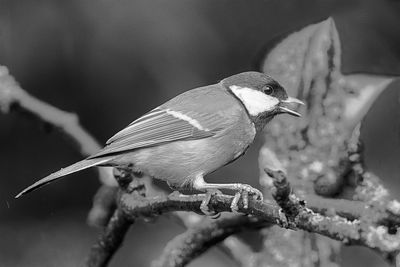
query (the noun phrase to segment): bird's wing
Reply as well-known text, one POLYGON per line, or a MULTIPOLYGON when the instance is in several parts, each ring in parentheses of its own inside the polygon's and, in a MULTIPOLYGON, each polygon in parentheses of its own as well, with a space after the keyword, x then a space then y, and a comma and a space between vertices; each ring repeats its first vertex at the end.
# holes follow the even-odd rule
POLYGON ((133 122, 109 139, 105 148, 98 153, 89 158, 96 158, 131 150, 158 145, 175 141, 182 140, 200 139, 212 136, 216 134, 225 119, 221 116, 217 114, 187 112, 183 112, 160 107, 151 111, 133 122))

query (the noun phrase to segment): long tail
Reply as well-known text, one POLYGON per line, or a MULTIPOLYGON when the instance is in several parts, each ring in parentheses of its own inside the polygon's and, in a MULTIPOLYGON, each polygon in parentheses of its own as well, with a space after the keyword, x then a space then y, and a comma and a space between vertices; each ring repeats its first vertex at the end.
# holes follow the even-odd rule
POLYGON ((106 163, 112 159, 112 157, 103 157, 101 158, 85 159, 62 169, 47 176, 41 179, 30 186, 26 188, 17 195, 16 194, 15 198, 18 198, 49 183, 62 177, 91 167, 106 163))

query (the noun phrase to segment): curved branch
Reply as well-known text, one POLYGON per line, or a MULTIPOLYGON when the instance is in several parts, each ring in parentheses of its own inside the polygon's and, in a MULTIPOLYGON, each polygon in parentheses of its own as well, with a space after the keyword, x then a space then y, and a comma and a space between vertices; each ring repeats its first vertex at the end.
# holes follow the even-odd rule
POLYGON ((121 211, 117 209, 109 221, 108 224, 103 233, 99 238, 97 242, 92 248, 88 257, 86 261, 86 266, 91 267, 103 267, 107 266, 112 257, 121 245, 126 234, 130 226, 134 221, 128 219, 121 211))
MULTIPOLYGON (((251 264, 256 257, 257 253, 253 251, 251 247, 238 237, 231 235, 223 240, 219 245, 218 243, 218 248, 223 252, 230 258, 236 262, 240 266, 251 266, 251 264)), ((173 212, 173 216, 171 218, 176 220, 176 222, 186 228, 192 228, 199 225, 204 219, 204 216, 199 214, 177 211, 179 212, 173 212)))
POLYGON ((258 228, 266 225, 264 223, 259 221, 253 217, 248 217, 239 215, 236 215, 216 220, 208 220, 198 225, 175 237, 168 243, 159 259, 153 262, 152 267, 173 267, 184 266, 193 259, 207 250, 207 249, 223 240, 231 235, 239 232, 247 228, 258 228))
POLYGON ((97 141, 78 123, 78 117, 74 114, 63 111, 51 105, 32 96, 22 89, 15 80, 9 73, 7 68, 3 66, 0 66, 0 107, 2 112, 5 113, 15 108, 19 108, 31 114, 40 120, 58 129, 67 136, 71 138, 77 145, 81 153, 86 156, 97 152, 101 147, 97 141))
POLYGON ((117 193, 119 189, 118 187, 114 187, 105 185, 101 185, 93 198, 92 208, 89 212, 87 217, 87 221, 88 225, 96 227, 102 227, 107 226, 107 224, 114 213, 116 209, 116 203, 117 193))
MULTIPOLYGON (((32 115, 36 118, 59 130, 73 141, 77 146, 82 155, 87 156, 97 152, 101 149, 100 145, 79 123, 78 117, 74 114, 59 109, 49 104, 34 97, 21 88, 15 80, 9 73, 7 68, 3 66, 0 66, 0 109, 4 114, 12 110, 20 110, 28 113, 32 115)), ((111 170, 106 168, 99 170, 99 171, 102 182, 106 184, 115 184, 111 170)))
MULTIPOLYGON (((94 137, 89 134, 79 123, 78 117, 75 114, 64 111, 34 97, 21 88, 13 76, 10 75, 7 67, 0 65, 0 111, 4 113, 11 111, 18 111, 29 114, 50 126, 55 128, 72 140, 82 155, 87 156, 95 153, 99 151, 101 147, 94 137)), ((112 208, 107 212, 97 212, 107 210, 114 205, 110 202, 102 201, 95 203, 89 216, 89 223, 93 225, 105 225, 104 222, 114 210, 112 208)), ((107 186, 117 186, 113 177, 111 168, 99 168, 99 176, 102 183, 107 186)), ((106 190, 100 190, 99 194, 106 193, 104 198, 108 200, 106 190)))
MULTIPOLYGON (((105 267, 118 249, 120 247, 129 228, 135 221, 135 219, 131 217, 130 218, 125 215, 121 209, 116 209, 103 232, 100 236, 96 244, 92 248, 84 266, 93 267, 105 267)), ((135 177, 134 173, 128 170, 119 169, 115 169, 114 174, 115 178, 118 182, 121 188, 120 193, 124 192, 132 197, 136 201, 141 201, 145 196, 145 185, 135 177)))

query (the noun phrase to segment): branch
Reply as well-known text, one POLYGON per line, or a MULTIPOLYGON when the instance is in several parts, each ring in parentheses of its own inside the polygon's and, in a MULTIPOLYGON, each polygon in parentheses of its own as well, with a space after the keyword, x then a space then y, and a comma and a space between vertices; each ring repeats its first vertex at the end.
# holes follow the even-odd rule
MULTIPOLYGON (((230 258, 236 262, 240 266, 252 266, 251 263, 255 260, 257 253, 253 251, 251 247, 247 245, 244 241, 237 237, 232 235, 224 239, 222 243, 218 244, 218 248, 230 258)), ((170 218, 176 220, 178 224, 179 224, 186 228, 192 228, 197 226, 204 221, 204 216, 199 214, 184 212, 173 212, 173 216, 170 218)), ((158 194, 166 195, 161 193, 158 194)), ((150 187, 146 187, 147 189, 150 187)))
POLYGON ((282 171, 274 171, 265 167, 265 172, 273 179, 273 183, 274 187, 273 188, 272 195, 279 206, 280 206, 287 217, 292 220, 297 216, 305 205, 305 202, 300 200, 292 193, 292 189, 286 177, 282 171))
MULTIPOLYGON (((314 212, 326 215, 327 214, 336 214, 351 221, 371 216, 371 208, 368 202, 340 199, 329 199, 309 194, 304 196, 304 200, 301 200, 292 193, 292 189, 286 177, 282 171, 275 171, 266 168, 265 171, 273 180, 274 188, 272 195, 287 216, 294 217, 298 214, 300 209, 307 203, 309 209, 310 209, 314 212)), ((386 204, 387 208, 380 214, 375 214, 376 223, 379 225, 394 227, 400 226, 400 216, 395 212, 400 213, 400 203, 394 200, 386 204)), ((380 188, 377 184, 374 189, 380 188)))
POLYGON ((109 221, 107 226, 103 233, 99 238, 96 244, 92 248, 90 252, 89 256, 86 262, 86 266, 91 267, 104 267, 108 264, 112 257, 121 245, 126 234, 130 226, 134 221, 128 219, 121 211, 117 209, 114 214, 109 221))
MULTIPOLYGON (((323 235, 335 240, 341 241, 347 244, 360 245, 371 248, 375 248, 379 251, 384 252, 396 251, 400 249, 400 238, 400 233, 390 235, 385 226, 373 226, 366 224, 359 220, 350 221, 346 219, 336 215, 330 217, 316 213, 304 206, 299 211, 299 213, 290 225, 291 229, 299 229, 323 235)), ((159 215, 165 213, 173 211, 191 211, 201 214, 200 205, 205 195, 180 195, 172 194, 166 197, 147 198, 139 202, 135 201, 129 194, 122 194, 120 201, 119 206, 130 219, 134 219, 141 216, 159 215)), ((255 216, 254 224, 262 222, 275 224, 286 227, 288 226, 287 220, 282 215, 280 207, 272 203, 257 201, 250 198, 248 208, 244 208, 243 203, 239 201, 239 212, 255 216)), ((217 212, 230 212, 230 204, 233 198, 232 196, 222 195, 214 195, 210 201, 210 207, 217 212)))
MULTIPOLYGON (((345 218, 351 221, 363 218, 374 218, 373 224, 382 225, 393 228, 400 226, 400 202, 390 199, 388 191, 382 184, 379 179, 372 174, 364 170, 361 152, 362 148, 359 139, 359 128, 357 127, 353 132, 352 136, 348 144, 348 159, 352 172, 347 172, 343 173, 344 177, 341 179, 350 180, 357 180, 352 183, 361 183, 357 181, 363 181, 358 187, 354 200, 321 197, 315 194, 306 193, 308 190, 300 190, 296 191, 301 198, 305 200, 309 209, 320 214, 335 214, 345 218), (349 175, 355 175, 357 178, 350 178, 349 175)), ((281 204, 281 199, 287 198, 292 189, 288 188, 285 180, 279 172, 274 172, 271 170, 266 170, 267 176, 272 182, 275 187, 272 187, 273 195, 277 193, 275 200, 285 209, 281 204), (270 178, 275 176, 275 180, 270 178)), ((291 213, 286 209, 286 214, 291 213)), ((267 166, 269 164, 262 164, 267 166)))
MULTIPOLYGON (((131 217, 127 217, 121 209, 116 209, 107 226, 99 238, 96 244, 92 248, 86 262, 86 266, 91 267, 105 267, 121 245, 128 229, 136 221, 131 217)), ((134 173, 128 170, 115 169, 114 175, 121 188, 120 193, 128 194, 136 201, 142 200, 145 196, 145 189, 144 184, 137 179, 135 179, 134 173)))
POLYGON ((66 112, 52 106, 30 95, 20 87, 13 77, 9 73, 7 68, 0 65, 0 108, 3 113, 7 113, 11 110, 16 110, 21 109, 33 115, 40 120, 58 129, 67 136, 71 138, 77 145, 81 154, 86 155, 86 156, 97 152, 101 147, 90 134, 79 125, 78 118, 75 114, 66 112))
MULTIPOLYGON (((17 111, 29 114, 35 118, 56 129, 72 140, 82 155, 87 156, 98 152, 101 148, 100 144, 79 124, 78 118, 75 114, 66 112, 34 97, 21 88, 14 78, 9 73, 7 67, 0 65, 0 111, 6 113, 13 111, 17 111)), ((89 216, 89 223, 93 225, 101 225, 114 210, 104 211, 114 205, 105 201, 94 203, 94 206, 89 216), (105 218, 100 216, 106 215, 105 218), (101 210, 104 212, 99 212, 101 210)), ((101 182, 107 186, 115 186, 115 181, 113 177, 111 168, 98 168, 101 182)), ((106 193, 104 189, 98 194, 106 193)), ((100 196, 99 198, 108 198, 104 196, 100 196)))
POLYGON ((230 236, 224 240, 223 244, 220 248, 227 253, 230 258, 237 262, 240 266, 247 267, 254 266, 254 263, 257 257, 257 252, 253 251, 253 249, 247 244, 242 240, 235 236, 230 236))
MULTIPOLYGON (((357 214, 351 216, 355 219, 351 220, 333 214, 327 210, 320 209, 326 214, 319 214, 306 207, 304 202, 291 193, 291 188, 284 174, 280 172, 270 172, 274 179, 276 188, 274 195, 280 206, 267 202, 263 202, 250 199, 248 208, 244 208, 243 203, 239 201, 239 212, 253 216, 249 217, 237 216, 200 224, 180 235, 170 242, 156 266, 181 266, 197 255, 199 255, 211 246, 231 235, 246 228, 254 228, 263 225, 276 224, 282 227, 294 229, 300 229, 316 233, 353 245, 362 245, 378 251, 383 254, 392 254, 399 250, 400 244, 398 240, 400 234, 390 234, 385 226, 372 226, 355 218, 357 214)), ((125 192, 121 194, 118 203, 118 219, 126 222, 127 227, 120 227, 112 220, 99 242, 92 250, 91 258, 96 260, 96 254, 100 261, 88 261, 88 264, 93 262, 98 265, 87 265, 90 266, 103 266, 108 261, 119 246, 129 225, 140 217, 151 217, 173 211, 193 211, 201 215, 200 205, 205 195, 184 195, 175 193, 168 196, 149 198, 138 198, 136 190, 132 190, 132 185, 120 177, 119 182, 125 192), (107 242, 103 240, 118 240, 115 242, 107 242)), ((230 206, 234 196, 222 195, 214 195, 210 201, 210 206, 217 212, 231 211, 230 206)), ((341 213, 346 214, 352 213, 342 208, 341 213)))
POLYGON ((105 185, 102 185, 98 190, 93 198, 93 202, 92 207, 88 214, 87 219, 87 223, 91 226, 102 227, 107 226, 107 224, 115 212, 116 208, 116 202, 118 190, 118 187, 113 187, 105 185))
POLYGON ((152 267, 173 267, 184 266, 193 259, 207 250, 207 249, 223 240, 231 235, 239 232, 247 228, 258 228, 266 225, 253 217, 237 215, 229 216, 229 217, 216 220, 208 220, 188 230, 184 233, 175 237, 168 243, 159 259, 152 263, 152 267))
POLYGON ((375 213, 378 211, 371 209, 371 206, 367 203, 362 201, 341 199, 337 199, 325 198, 309 194, 311 195, 301 195, 301 198, 303 198, 307 204, 308 208, 317 213, 324 214, 335 214, 351 221, 364 218, 373 215, 376 221, 374 222, 378 225, 381 225, 389 227, 400 227, 400 204, 397 200, 388 201, 386 209, 379 211, 379 214, 375 213))
MULTIPOLYGON (((377 251, 392 265, 396 255, 398 254, 400 242, 396 240, 393 234, 388 234, 393 230, 387 227, 379 226, 373 230, 372 224, 379 219, 371 219, 366 216, 367 213, 362 213, 359 219, 363 219, 366 227, 368 226, 371 231, 366 236, 366 240, 368 243, 369 247, 377 251), (382 234, 386 234, 385 238, 383 238, 382 234), (394 250, 391 250, 395 247, 398 247, 394 250)), ((282 171, 273 171, 269 169, 265 169, 265 172, 273 179, 273 183, 275 187, 275 191, 272 194, 274 198, 284 211, 289 220, 293 220, 297 215, 301 213, 305 206, 305 202, 300 200, 292 193, 292 189, 290 185, 282 171)), ((379 216, 376 214, 370 214, 370 215, 379 216)), ((382 194, 378 194, 380 197, 382 194)), ((366 207, 367 203, 364 204, 366 207)))

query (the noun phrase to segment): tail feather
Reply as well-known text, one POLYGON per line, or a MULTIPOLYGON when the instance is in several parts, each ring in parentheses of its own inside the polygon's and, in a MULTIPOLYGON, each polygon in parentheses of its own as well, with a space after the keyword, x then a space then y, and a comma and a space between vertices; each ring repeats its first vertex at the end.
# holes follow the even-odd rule
POLYGON ((103 158, 85 159, 83 160, 64 168, 45 177, 36 182, 30 186, 26 188, 17 195, 16 194, 15 198, 18 198, 22 196, 47 184, 64 176, 95 166, 106 163, 112 159, 112 157, 101 157, 103 158))

